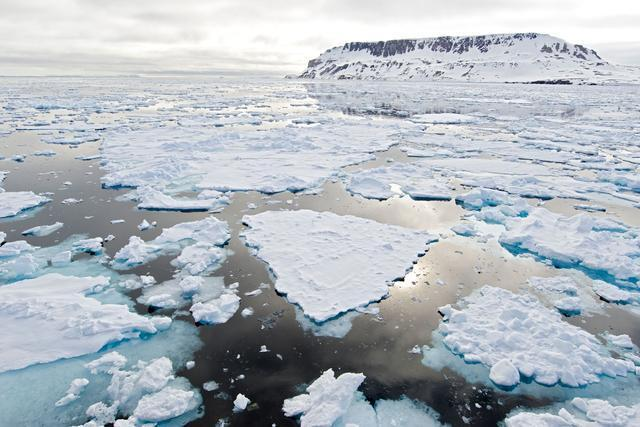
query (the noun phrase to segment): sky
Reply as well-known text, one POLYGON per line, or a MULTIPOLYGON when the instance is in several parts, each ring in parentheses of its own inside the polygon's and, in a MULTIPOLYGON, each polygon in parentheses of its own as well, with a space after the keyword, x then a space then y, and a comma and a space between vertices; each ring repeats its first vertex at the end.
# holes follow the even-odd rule
POLYGON ((594 49, 605 59, 615 63, 640 65, 640 1, 633 0, 344 0, 79 0, 0 0, 0 75, 96 75, 243 72, 300 73, 308 61, 327 49, 351 41, 370 41, 450 35, 471 35, 518 32, 537 32, 550 34, 594 49))

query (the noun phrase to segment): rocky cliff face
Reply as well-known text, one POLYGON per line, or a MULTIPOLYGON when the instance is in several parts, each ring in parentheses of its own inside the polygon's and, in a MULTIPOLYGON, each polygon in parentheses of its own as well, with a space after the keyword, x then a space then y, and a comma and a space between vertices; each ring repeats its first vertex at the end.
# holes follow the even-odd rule
POLYGON ((354 42, 330 49, 308 63, 307 69, 301 74, 300 78, 327 79, 350 79, 435 80, 503 82, 575 82, 592 83, 615 82, 638 82, 639 73, 636 67, 616 66, 605 61, 593 50, 578 44, 572 44, 558 38, 539 33, 516 33, 461 37, 445 37, 367 42, 354 42))

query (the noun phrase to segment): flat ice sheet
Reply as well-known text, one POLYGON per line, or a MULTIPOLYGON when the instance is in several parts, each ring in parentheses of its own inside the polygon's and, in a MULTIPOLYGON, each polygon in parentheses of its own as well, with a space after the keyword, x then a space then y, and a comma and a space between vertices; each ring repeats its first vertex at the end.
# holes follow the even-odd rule
POLYGON ((318 322, 325 321, 342 313, 381 299, 388 294, 388 287, 392 281, 403 277, 418 257, 427 250, 427 244, 437 241, 437 237, 427 233, 384 224, 352 216, 342 216, 327 212, 320 213, 306 210, 294 211, 271 211, 252 216, 244 216, 242 221, 250 227, 244 233, 247 245, 255 249, 257 256, 266 262, 276 277, 275 288, 286 295, 289 301, 300 306, 308 317, 318 322))
POLYGON ((543 208, 536 208, 525 218, 514 218, 506 222, 507 229, 500 237, 501 243, 517 250, 528 251, 553 262, 562 267, 579 267, 594 273, 603 273, 610 276, 615 280, 627 281, 637 283, 640 278, 640 233, 638 229, 632 228, 613 220, 597 218, 586 214, 581 214, 568 217, 553 213, 543 208))
POLYGON ((125 339, 136 338, 142 333, 155 333, 157 329, 153 318, 145 317, 130 311, 126 305, 114 304, 102 304, 97 300, 87 296, 93 289, 107 286, 109 281, 106 277, 71 277, 54 273, 0 287, 0 322, 3 326, 0 330, 0 372, 18 369, 38 363, 44 363, 63 358, 68 358, 98 351, 107 344, 125 339))
POLYGON ((50 201, 49 198, 35 194, 31 191, 23 191, 11 192, 9 191, 3 192, 0 187, 0 218, 4 218, 16 216, 21 212, 44 204, 50 201))

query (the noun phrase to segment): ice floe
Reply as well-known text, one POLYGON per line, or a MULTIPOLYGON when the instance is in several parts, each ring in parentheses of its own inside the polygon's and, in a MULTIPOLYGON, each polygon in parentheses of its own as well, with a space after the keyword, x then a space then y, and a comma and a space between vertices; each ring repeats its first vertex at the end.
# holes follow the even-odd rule
POLYGON ((110 375, 111 379, 106 391, 109 403, 102 401, 95 403, 87 408, 86 414, 93 419, 94 424, 114 423, 118 415, 125 416, 130 425, 143 425, 147 423, 158 423, 184 415, 196 409, 202 402, 200 394, 184 379, 175 376, 171 360, 166 357, 162 357, 148 361, 139 361, 129 369, 123 369, 126 358, 116 352, 112 352, 86 365, 95 373, 102 372, 110 375))
POLYGON ((565 276, 558 276, 554 277, 532 277, 528 279, 528 284, 537 290, 549 297, 555 307, 562 313, 566 315, 572 315, 581 313, 583 303, 581 299, 578 295, 578 287, 576 283, 572 278, 565 276))
POLYGON ((201 323, 213 324, 218 323, 223 323, 233 316, 239 307, 240 298, 234 294, 223 294, 219 297, 205 302, 198 302, 191 306, 190 312, 191 311, 195 321, 201 323))
POLYGON ((26 230, 22 231, 21 235, 30 235, 40 237, 47 236, 62 228, 64 224, 61 222, 56 222, 50 225, 45 225, 33 227, 26 230))
POLYGON ((317 322, 323 322, 345 312, 384 298, 392 281, 404 277, 416 259, 427 250, 427 246, 438 238, 423 231, 416 231, 351 216, 342 216, 327 212, 320 213, 306 210, 296 211, 269 211, 253 216, 244 216, 243 221, 249 228, 243 233, 247 245, 254 249, 258 257, 266 262, 276 277, 275 286, 278 291, 286 294, 289 301, 300 306, 307 316, 317 322))
POLYGON ((549 211, 543 208, 538 208, 531 211, 528 216, 507 221, 506 230, 500 237, 501 243, 517 251, 526 251, 551 261, 559 267, 577 267, 596 274, 601 273, 622 281, 636 283, 640 278, 640 234, 637 229, 630 228, 619 222, 609 219, 596 218, 587 214, 583 214, 567 217, 549 211))
POLYGON ((138 201, 138 208, 148 210, 162 210, 187 212, 206 211, 218 211, 229 203, 228 197, 222 194, 217 197, 197 199, 175 198, 149 186, 143 186, 138 188, 135 192, 134 200, 138 201))
POLYGON ((251 401, 244 395, 242 393, 238 393, 233 403, 234 407, 234 411, 237 412, 244 411, 247 407, 251 401))
POLYGON ((154 318, 144 317, 130 311, 126 305, 104 304, 88 295, 95 289, 108 285, 108 279, 104 277, 73 277, 52 273, 33 279, 24 280, 0 287, 0 318, 5 327, 0 335, 0 341, 4 350, 0 356, 0 372, 18 369, 38 363, 44 363, 63 358, 73 357, 97 351, 107 344, 126 339, 136 338, 143 334, 152 334, 158 331, 154 318))
POLYGON ((54 404, 57 406, 64 406, 75 400, 77 400, 82 392, 89 383, 89 380, 85 378, 75 378, 70 384, 69 388, 64 396, 54 404))
POLYGON ((211 127, 205 122, 196 123, 192 126, 168 127, 135 131, 115 131, 105 135, 102 145, 102 155, 107 173, 103 178, 103 184, 112 187, 122 186, 137 187, 151 183, 162 185, 189 180, 195 188, 229 191, 255 190, 267 193, 274 193, 288 190, 297 191, 320 186, 324 180, 336 174, 341 167, 371 159, 371 153, 386 149, 395 143, 394 136, 408 126, 397 123, 384 123, 354 118, 326 119, 323 127, 295 126, 271 129, 267 132, 247 131, 240 133, 222 128, 211 127))
POLYGON ((346 414, 354 399, 355 393, 365 379, 364 374, 345 373, 335 378, 333 369, 328 369, 306 389, 307 393, 285 400, 283 406, 283 412, 287 417, 300 416, 301 426, 331 426, 341 417, 346 414))
POLYGON ((3 192, 0 188, 0 218, 4 218, 13 217, 24 211, 40 206, 50 201, 49 198, 36 194, 31 191, 21 191, 15 192, 5 191, 3 192))
MULTIPOLYGON (((453 353, 460 356, 468 363, 479 363, 489 368, 490 379, 499 386, 508 387, 516 386, 524 378, 529 378, 540 384, 551 386, 559 383, 566 386, 577 387, 599 382, 601 377, 627 376, 631 372, 636 372, 632 362, 614 358, 594 336, 582 329, 563 321, 560 314, 547 308, 531 295, 518 295, 504 289, 485 286, 463 300, 461 309, 455 309, 450 306, 440 307, 444 319, 436 333, 443 336, 443 344, 453 353), (519 374, 516 378, 513 367, 519 374)), ((423 354, 427 363, 430 356, 428 348, 423 354)))
POLYGON ((565 404, 557 411, 557 415, 553 413, 539 411, 533 412, 521 411, 507 417, 505 423, 507 427, 589 427, 606 426, 629 427, 640 425, 640 404, 629 406, 616 406, 606 400, 598 399, 576 398, 565 404))
POLYGON ((452 190, 447 183, 448 178, 440 176, 434 176, 430 170, 419 164, 406 163, 355 172, 348 175, 347 190, 354 194, 373 199, 384 200, 397 195, 407 195, 416 200, 451 200, 452 190))
POLYGON ((164 229, 160 235, 151 241, 146 242, 136 236, 131 236, 128 243, 113 256, 112 266, 117 269, 125 269, 146 263, 162 255, 185 252, 183 251, 188 250, 184 257, 175 260, 177 265, 181 268, 202 272, 214 268, 224 257, 224 252, 218 246, 224 245, 230 236, 227 224, 213 217, 208 217, 202 220, 182 223, 164 229), (192 259, 195 255, 198 259, 192 259))
POLYGON ((354 373, 344 373, 336 378, 333 369, 328 369, 310 385, 306 389, 306 393, 285 400, 283 406, 284 416, 300 418, 300 423, 303 427, 322 426, 349 426, 356 425, 385 427, 383 426, 436 427, 442 426, 437 413, 425 405, 417 403, 405 397, 395 401, 391 400, 380 400, 371 405, 358 390, 365 378, 364 374, 354 373))

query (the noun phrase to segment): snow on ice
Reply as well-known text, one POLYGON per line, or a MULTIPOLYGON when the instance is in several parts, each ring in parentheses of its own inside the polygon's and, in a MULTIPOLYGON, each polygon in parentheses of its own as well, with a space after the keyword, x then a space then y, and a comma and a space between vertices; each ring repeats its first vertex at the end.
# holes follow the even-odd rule
POLYGON ((14 217, 20 213, 42 205, 50 201, 49 198, 35 194, 31 191, 23 191, 13 192, 7 191, 3 192, 0 188, 0 218, 14 217))
POLYGON ((0 342, 4 350, 0 356, 0 372, 18 369, 38 363, 44 363, 63 358, 68 358, 98 351, 107 344, 157 332, 156 321, 162 318, 144 317, 130 311, 126 305, 104 304, 89 296, 93 289, 108 286, 109 280, 104 277, 73 277, 52 273, 32 279, 22 281, 0 287, 0 319, 5 326, 0 334, 0 342))
POLYGON ((614 220, 598 218, 585 214, 581 214, 568 217, 553 213, 543 208, 536 208, 525 218, 518 218, 506 221, 507 230, 499 237, 502 244, 520 251, 526 251, 552 261, 560 267, 578 267, 594 273, 604 273, 618 280, 636 283, 640 278, 640 231, 614 220))
POLYGON ((629 427, 640 425, 640 403, 632 406, 614 405, 607 400, 597 399, 574 398, 571 402, 567 402, 558 410, 557 415, 549 412, 533 412, 521 411, 506 418, 505 423, 507 427, 569 427, 606 426, 629 427))
POLYGON ((351 216, 341 216, 328 212, 320 213, 306 210, 296 211, 269 211, 253 216, 243 216, 243 222, 249 226, 244 233, 246 244, 255 250, 256 255, 267 263, 276 277, 275 286, 278 291, 286 294, 289 301, 300 306, 307 316, 317 322, 323 322, 345 312, 384 298, 392 281, 403 277, 412 267, 411 263, 427 250, 427 246, 438 238, 423 231, 416 231, 351 216))
POLYGON ((186 257, 176 259, 177 264, 182 268, 202 272, 216 267, 224 258, 224 250, 218 247, 225 244, 230 236, 227 224, 213 217, 208 217, 202 220, 182 223, 164 229, 160 235, 151 241, 147 242, 136 236, 131 236, 128 243, 115 254, 112 263, 113 267, 117 269, 125 269, 146 263, 162 255, 177 253, 181 254, 188 250, 189 257, 198 256, 197 262, 191 262, 186 257))
MULTIPOLYGON (((505 387, 514 387, 524 378, 529 378, 542 385, 552 386, 558 383, 566 386, 577 387, 599 382, 601 376, 625 376, 636 370, 632 362, 612 357, 596 337, 582 329, 563 321, 560 314, 547 308, 531 295, 518 295, 504 289, 489 286, 485 286, 463 300, 461 309, 455 309, 449 305, 439 308, 444 318, 436 333, 443 335, 443 344, 453 353, 460 356, 468 363, 481 363, 490 369, 489 376, 495 384, 505 387)), ((425 361, 430 358, 428 349, 425 353, 425 361)))
POLYGON ((438 427, 443 425, 438 421, 438 415, 430 408, 405 398, 396 401, 388 400, 379 400, 373 406, 365 400, 363 394, 357 391, 365 378, 364 374, 357 373, 344 373, 336 378, 333 369, 328 369, 310 385, 306 389, 306 393, 285 400, 283 406, 284 416, 293 417, 300 417, 301 427, 322 426, 347 426, 351 425, 372 426, 386 426, 399 425, 413 427, 438 427))

